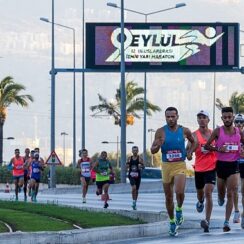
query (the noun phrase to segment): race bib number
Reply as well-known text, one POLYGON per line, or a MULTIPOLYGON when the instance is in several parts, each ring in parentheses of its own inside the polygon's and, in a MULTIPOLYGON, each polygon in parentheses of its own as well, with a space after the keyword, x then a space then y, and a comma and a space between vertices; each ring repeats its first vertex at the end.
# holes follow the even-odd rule
POLYGON ((239 151, 239 148, 237 144, 233 143, 225 143, 224 146, 226 147, 226 151, 229 152, 235 153, 235 152, 239 151))
POLYGON ((140 175, 139 174, 138 172, 131 172, 130 175, 131 177, 136 178, 140 175))
POLYGON ((182 154, 180 150, 169 150, 171 151, 167 151, 166 156, 166 158, 169 162, 180 161, 182 160, 182 154))
POLYGON ((23 169, 23 165, 18 165, 17 164, 16 169, 19 170, 23 169))
POLYGON ((39 168, 34 168, 33 171, 33 173, 39 173, 40 172, 39 168))
POLYGON ((209 150, 207 150, 204 148, 205 144, 201 144, 201 151, 204 155, 205 154, 209 153, 209 150))
POLYGON ((90 171, 90 169, 88 168, 82 168, 82 173, 89 173, 90 171))
POLYGON ((101 174, 103 176, 107 176, 108 174, 108 172, 106 171, 102 171, 101 174))

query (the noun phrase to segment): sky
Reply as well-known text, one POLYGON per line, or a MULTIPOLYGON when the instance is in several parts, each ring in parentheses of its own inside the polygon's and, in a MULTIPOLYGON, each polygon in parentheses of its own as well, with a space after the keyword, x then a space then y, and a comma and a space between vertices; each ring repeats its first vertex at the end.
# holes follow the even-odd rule
MULTIPOLYGON (((22 154, 26 147, 34 148, 39 145, 42 157, 47 157, 50 153, 50 76, 49 72, 51 68, 51 25, 45 22, 39 21, 40 17, 45 17, 51 19, 51 0, 0 0, 0 14, 1 18, 0 31, 0 80, 9 75, 17 82, 26 85, 26 94, 31 94, 35 100, 28 108, 23 108, 13 105, 9 107, 4 129, 4 137, 14 136, 15 140, 4 140, 4 148, 3 159, 8 162, 16 148, 20 148, 22 154)), ((179 123, 193 130, 197 129, 196 114, 201 109, 207 109, 212 117, 213 109, 213 73, 149 73, 148 78, 148 99, 162 108, 162 112, 156 113, 147 119, 148 129, 156 129, 165 123, 163 111, 169 106, 176 106, 179 111, 179 123)), ((125 0, 125 8, 147 13, 171 7, 180 2, 186 2, 186 7, 159 13, 148 17, 148 22, 235 22, 240 23, 240 28, 244 30, 244 0, 187 0, 183 1, 169 0, 160 1, 156 0, 147 1, 135 0, 125 0)), ((98 104, 98 92, 109 100, 114 98, 115 89, 119 86, 120 73, 87 73, 85 77, 85 97, 86 147, 91 155, 102 150, 116 152, 116 143, 102 144, 102 141, 116 142, 117 138, 120 134, 120 128, 114 125, 112 118, 107 117, 95 118, 91 116, 90 106, 98 104)), ((61 73, 56 76, 56 150, 61 159, 63 159, 63 138, 60 134, 64 131, 68 134, 65 138, 66 150, 66 163, 71 162, 72 154, 72 111, 73 73, 61 73)), ((55 0, 55 22, 75 28, 76 32, 76 67, 81 67, 82 53, 82 0, 55 0)), ((55 26, 55 68, 72 68, 73 55, 72 31, 55 26)), ((85 22, 119 22, 120 18, 119 10, 106 6, 107 1, 101 0, 85 0, 85 22)), ((238 73, 216 73, 216 96, 227 104, 230 96, 234 91, 243 92, 244 76, 238 73)), ((127 126, 127 141, 133 141, 142 152, 143 139, 143 120, 136 119, 133 126, 127 126)), ((81 148, 81 75, 77 74, 76 79, 77 137, 76 135, 77 151, 81 148)), ((125 22, 143 22, 145 17, 127 12, 125 16, 125 22)), ((126 77, 130 80, 134 80, 139 86, 143 86, 143 74, 137 73, 128 73, 126 77)), ((147 133, 147 148, 150 148, 151 140, 151 134, 147 133)), ((216 124, 221 124, 219 111, 216 111, 216 124)), ((240 43, 244 43, 244 34, 240 34, 240 43)), ((240 64, 244 65, 243 57, 240 57, 240 64)), ((120 1, 109 1, 120 5, 120 1)), ((131 147, 127 147, 128 153, 131 147)), ((210 127, 213 121, 211 118, 210 127)))

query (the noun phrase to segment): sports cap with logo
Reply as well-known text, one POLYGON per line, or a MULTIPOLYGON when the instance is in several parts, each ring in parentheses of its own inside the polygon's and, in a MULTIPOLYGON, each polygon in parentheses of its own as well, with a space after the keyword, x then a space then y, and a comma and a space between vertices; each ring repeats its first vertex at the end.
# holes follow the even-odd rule
POLYGON ((204 115, 208 117, 209 119, 209 113, 208 112, 204 110, 200 110, 197 114, 197 116, 202 115, 204 115))

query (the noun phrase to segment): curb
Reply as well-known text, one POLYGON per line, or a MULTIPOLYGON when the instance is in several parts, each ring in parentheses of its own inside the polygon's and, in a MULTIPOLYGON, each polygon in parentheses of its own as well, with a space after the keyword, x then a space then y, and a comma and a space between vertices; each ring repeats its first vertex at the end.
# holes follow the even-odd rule
MULTIPOLYGON (((163 234, 168 233, 168 221, 161 221, 148 224, 132 225, 127 226, 105 227, 101 227, 97 228, 76 230, 55 232, 32 232, 28 233, 22 232, 8 233, 0 234, 0 243, 13 244, 21 244, 23 243, 28 244, 39 243, 37 244, 46 243, 61 243, 65 244, 70 243, 84 243, 115 240, 136 238, 143 237, 155 236, 163 234)), ((199 222, 193 221, 185 221, 181 229, 194 229, 199 228, 199 222)))

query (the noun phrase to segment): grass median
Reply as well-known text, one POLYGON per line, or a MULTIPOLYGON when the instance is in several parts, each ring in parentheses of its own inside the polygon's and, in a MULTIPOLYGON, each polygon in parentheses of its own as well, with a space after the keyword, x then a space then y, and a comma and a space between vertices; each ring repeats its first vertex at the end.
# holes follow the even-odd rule
MULTIPOLYGON (((82 228, 89 228, 98 227, 113 226, 128 225, 139 224, 143 223, 142 221, 133 219, 115 214, 102 212, 93 212, 81 210, 77 208, 71 208, 48 204, 37 204, 20 202, 4 201, 0 201, 0 221, 4 222, 11 226, 14 231, 23 231, 27 232, 34 231, 54 231, 74 229, 74 224, 82 228)), ((6 230, 3 225, 0 224, 0 232, 5 232, 6 230)))

